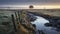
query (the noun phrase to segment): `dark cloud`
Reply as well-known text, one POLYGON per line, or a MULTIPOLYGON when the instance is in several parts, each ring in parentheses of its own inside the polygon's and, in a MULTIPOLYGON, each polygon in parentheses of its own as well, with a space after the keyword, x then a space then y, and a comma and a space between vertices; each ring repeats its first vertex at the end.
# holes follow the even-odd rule
POLYGON ((31 3, 35 4, 46 3, 60 3, 60 0, 0 0, 0 5, 3 4, 28 4, 30 3, 33 4, 31 3))

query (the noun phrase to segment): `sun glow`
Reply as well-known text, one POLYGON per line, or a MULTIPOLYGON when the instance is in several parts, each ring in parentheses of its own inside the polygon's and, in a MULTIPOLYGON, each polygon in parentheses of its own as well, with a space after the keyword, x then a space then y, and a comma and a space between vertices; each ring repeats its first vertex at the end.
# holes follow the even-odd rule
MULTIPOLYGON (((9 6, 9 9, 30 9, 29 6, 30 5, 0 5, 0 10, 2 7, 6 9, 7 7, 7 10, 9 6)), ((35 7, 32 9, 60 9, 60 5, 32 5, 35 7)))
POLYGON ((33 9, 60 9, 60 5, 35 5, 35 8, 33 9))

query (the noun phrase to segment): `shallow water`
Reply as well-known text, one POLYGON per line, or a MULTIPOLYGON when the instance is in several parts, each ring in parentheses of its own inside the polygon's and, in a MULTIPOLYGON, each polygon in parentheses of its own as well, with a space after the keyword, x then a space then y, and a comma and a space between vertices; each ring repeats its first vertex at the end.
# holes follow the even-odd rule
POLYGON ((47 27, 43 24, 48 23, 50 22, 42 17, 38 16, 35 16, 38 18, 34 21, 30 23, 37 25, 36 26, 37 31, 39 29, 40 30, 44 30, 42 31, 46 34, 60 34, 60 32, 55 31, 56 28, 51 27, 47 27))

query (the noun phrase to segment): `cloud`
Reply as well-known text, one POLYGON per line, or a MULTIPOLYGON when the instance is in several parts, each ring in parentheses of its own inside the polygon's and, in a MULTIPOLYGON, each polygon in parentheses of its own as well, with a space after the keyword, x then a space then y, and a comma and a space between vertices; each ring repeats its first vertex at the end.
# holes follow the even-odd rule
POLYGON ((3 4, 40 4, 41 2, 41 4, 52 3, 50 4, 55 3, 60 3, 60 0, 0 0, 0 5, 3 4))

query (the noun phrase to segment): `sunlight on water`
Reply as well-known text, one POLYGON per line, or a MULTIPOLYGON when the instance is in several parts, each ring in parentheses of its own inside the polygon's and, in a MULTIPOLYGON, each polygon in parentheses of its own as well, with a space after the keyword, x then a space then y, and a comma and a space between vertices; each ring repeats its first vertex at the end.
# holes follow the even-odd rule
POLYGON ((37 18, 34 22, 30 22, 33 24, 42 23, 48 23, 50 22, 42 17, 36 16, 37 18))
POLYGON ((42 17, 36 16, 38 18, 33 22, 31 22, 31 23, 36 25, 37 29, 42 29, 43 28, 45 23, 49 23, 50 22, 42 17))
POLYGON ((47 27, 43 24, 48 23, 49 23, 49 21, 42 17, 38 16, 35 16, 38 18, 34 21, 30 23, 37 25, 36 26, 37 31, 38 30, 42 30, 46 33, 44 34, 59 34, 60 32, 58 32, 54 30, 51 30, 55 28, 51 27, 47 27))

